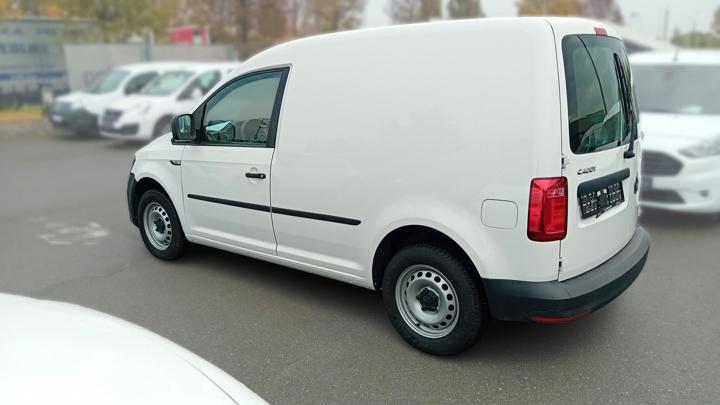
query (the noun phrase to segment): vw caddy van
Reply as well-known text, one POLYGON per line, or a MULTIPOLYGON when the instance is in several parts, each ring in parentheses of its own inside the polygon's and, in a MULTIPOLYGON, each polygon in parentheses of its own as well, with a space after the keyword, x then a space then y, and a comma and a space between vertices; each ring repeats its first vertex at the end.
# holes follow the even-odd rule
POLYGON ((649 236, 638 224, 638 120, 631 74, 622 41, 610 27, 587 20, 538 18, 441 22, 355 31, 308 38, 277 46, 251 58, 200 102, 192 113, 175 117, 171 132, 138 151, 129 176, 127 193, 130 215, 149 251, 160 259, 177 259, 191 242, 230 251, 381 291, 390 320, 401 336, 416 348, 434 354, 454 354, 472 347, 491 318, 556 324, 580 319, 608 303, 630 286, 642 271, 649 249, 649 236))

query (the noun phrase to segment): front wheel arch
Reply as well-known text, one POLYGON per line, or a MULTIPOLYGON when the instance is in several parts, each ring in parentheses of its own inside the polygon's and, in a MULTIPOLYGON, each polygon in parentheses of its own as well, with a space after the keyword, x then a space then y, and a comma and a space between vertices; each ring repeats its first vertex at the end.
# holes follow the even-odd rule
POLYGON ((131 198, 130 205, 131 205, 130 210, 132 217, 132 221, 136 226, 138 223, 138 209, 140 200, 145 193, 150 190, 156 190, 163 194, 171 201, 172 200, 167 192, 160 183, 153 179, 148 177, 146 177, 139 180, 132 191, 130 198, 131 198))

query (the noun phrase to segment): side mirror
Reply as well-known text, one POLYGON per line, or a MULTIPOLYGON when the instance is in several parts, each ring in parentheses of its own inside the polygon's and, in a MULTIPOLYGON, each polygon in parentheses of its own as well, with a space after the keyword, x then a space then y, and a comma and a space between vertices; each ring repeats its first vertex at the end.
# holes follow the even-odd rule
POLYGON ((196 135, 195 134, 193 119, 192 115, 188 114, 183 114, 175 117, 172 121, 171 127, 173 140, 178 141, 187 142, 195 140, 196 135))

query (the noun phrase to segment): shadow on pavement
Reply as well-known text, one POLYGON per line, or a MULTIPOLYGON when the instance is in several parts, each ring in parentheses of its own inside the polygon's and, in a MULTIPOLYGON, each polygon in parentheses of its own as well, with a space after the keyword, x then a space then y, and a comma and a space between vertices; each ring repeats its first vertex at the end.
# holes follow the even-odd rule
MULTIPOLYGON (((395 331, 386 316, 381 293, 297 270, 202 246, 194 245, 182 261, 200 271, 220 272, 222 277, 237 280, 241 283, 272 290, 274 295, 280 295, 302 307, 311 306, 331 308, 341 316, 346 316, 370 328, 374 334, 389 335, 402 353, 425 356, 408 346, 395 331)), ((502 363, 524 362, 528 360, 565 355, 569 352, 580 351, 604 340, 603 331, 611 330, 616 306, 621 304, 613 302, 589 317, 568 325, 542 325, 530 323, 506 322, 491 320, 483 336, 477 345, 463 355, 451 357, 452 361, 475 362, 479 360, 496 361, 502 363)), ((374 343, 369 340, 367 349, 371 350, 374 343)), ((442 361, 440 357, 432 357, 442 361)))
POLYGON ((682 228, 709 229, 716 228, 720 229, 720 219, 718 214, 691 214, 667 211, 648 209, 643 209, 642 215, 640 219, 641 224, 646 225, 670 228, 682 228))
POLYGON ((123 151, 137 151, 143 147, 148 143, 144 142, 134 141, 130 141, 106 140, 110 143, 107 144, 108 149, 123 151))
POLYGON ((97 135, 87 134, 79 134, 67 131, 61 130, 55 130, 54 137, 59 140, 71 142, 98 142, 107 141, 107 140, 97 135))

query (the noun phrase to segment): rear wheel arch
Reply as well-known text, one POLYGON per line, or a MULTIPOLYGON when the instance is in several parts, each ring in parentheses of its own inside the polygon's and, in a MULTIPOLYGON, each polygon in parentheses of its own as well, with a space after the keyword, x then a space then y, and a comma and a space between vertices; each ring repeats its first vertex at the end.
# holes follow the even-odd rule
POLYGON ((375 251, 372 263, 372 281, 375 289, 381 289, 385 270, 388 264, 394 255, 404 247, 415 244, 423 243, 438 247, 443 248, 454 255, 459 259, 469 268, 474 270, 472 276, 478 281, 478 285, 483 286, 482 278, 473 261, 466 251, 452 238, 445 233, 431 227, 422 225, 406 225, 393 230, 386 235, 379 244, 375 251))

